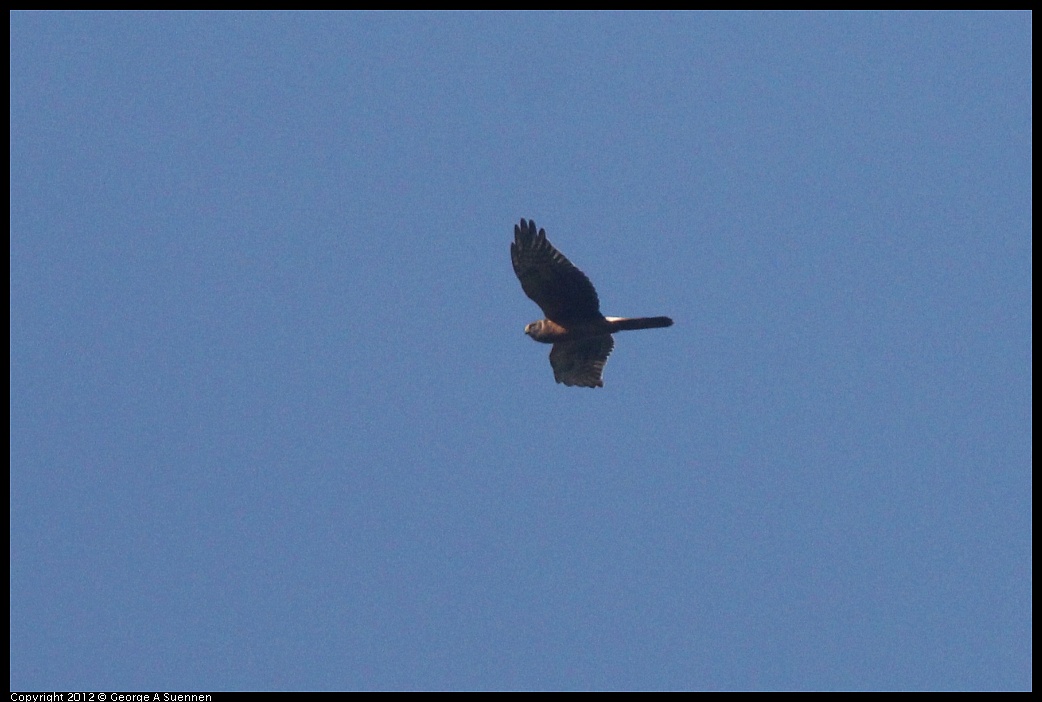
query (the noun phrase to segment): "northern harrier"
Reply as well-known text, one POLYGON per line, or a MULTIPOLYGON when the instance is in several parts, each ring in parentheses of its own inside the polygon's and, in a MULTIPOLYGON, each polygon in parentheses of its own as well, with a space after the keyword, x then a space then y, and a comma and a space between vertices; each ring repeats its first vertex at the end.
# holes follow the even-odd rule
POLYGON ((634 318, 604 317, 600 311, 597 293, 587 277, 547 241, 545 230, 536 228, 534 221, 521 219, 519 225, 515 225, 515 240, 511 245, 511 258, 514 270, 524 291, 543 311, 547 318, 527 325, 524 332, 536 341, 553 344, 549 357, 556 381, 568 386, 603 387, 602 372, 615 343, 611 334, 619 331, 668 327, 674 322, 668 317, 634 318))

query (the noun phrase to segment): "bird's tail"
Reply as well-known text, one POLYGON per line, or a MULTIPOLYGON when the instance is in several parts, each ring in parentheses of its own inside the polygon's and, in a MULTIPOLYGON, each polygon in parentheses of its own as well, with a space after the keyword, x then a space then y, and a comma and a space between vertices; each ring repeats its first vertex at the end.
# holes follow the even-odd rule
POLYGON ((612 327, 612 331, 634 330, 658 328, 668 327, 673 325, 673 320, 668 317, 660 316, 658 317, 636 318, 622 318, 608 317, 606 318, 612 327))

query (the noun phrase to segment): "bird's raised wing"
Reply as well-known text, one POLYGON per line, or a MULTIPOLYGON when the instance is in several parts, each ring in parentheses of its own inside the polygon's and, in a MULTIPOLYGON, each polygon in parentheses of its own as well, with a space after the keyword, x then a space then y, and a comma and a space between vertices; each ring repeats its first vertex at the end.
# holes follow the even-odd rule
POLYGON ((514 270, 524 291, 543 311, 547 318, 564 326, 601 318, 597 293, 589 279, 546 240, 545 230, 536 228, 535 222, 521 219, 519 225, 515 225, 515 240, 511 245, 511 258, 514 270))

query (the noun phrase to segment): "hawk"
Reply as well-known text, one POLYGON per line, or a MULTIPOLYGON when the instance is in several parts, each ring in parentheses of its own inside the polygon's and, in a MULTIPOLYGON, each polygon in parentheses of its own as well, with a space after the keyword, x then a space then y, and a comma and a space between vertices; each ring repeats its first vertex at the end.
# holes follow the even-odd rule
POLYGON ((619 331, 670 327, 674 322, 668 317, 634 318, 606 317, 602 315, 596 290, 587 277, 546 240, 545 230, 536 228, 534 221, 522 219, 514 228, 515 241, 511 244, 511 258, 514 270, 526 295, 540 307, 547 318, 527 325, 524 332, 537 342, 553 344, 549 357, 556 381, 567 386, 603 387, 602 372, 614 345, 612 334, 619 331))

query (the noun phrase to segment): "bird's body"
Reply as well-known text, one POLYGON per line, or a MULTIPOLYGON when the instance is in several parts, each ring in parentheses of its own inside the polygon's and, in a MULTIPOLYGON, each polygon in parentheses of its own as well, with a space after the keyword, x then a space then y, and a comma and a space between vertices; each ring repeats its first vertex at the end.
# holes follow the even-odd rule
POLYGON ((606 317, 601 314, 596 290, 585 275, 547 241, 544 229, 537 230, 534 222, 521 219, 519 225, 515 225, 515 240, 510 247, 513 267, 525 293, 540 306, 547 318, 527 325, 524 332, 536 341, 553 344, 549 358, 557 382, 570 386, 603 387, 603 368, 614 346, 613 333, 620 331, 668 327, 674 323, 669 317, 631 318, 606 317))
POLYGON ((635 318, 604 317, 600 320, 593 320, 572 325, 566 328, 548 319, 539 320, 526 326, 525 333, 535 340, 544 343, 553 343, 615 333, 621 331, 670 327, 673 323, 669 317, 635 318))

